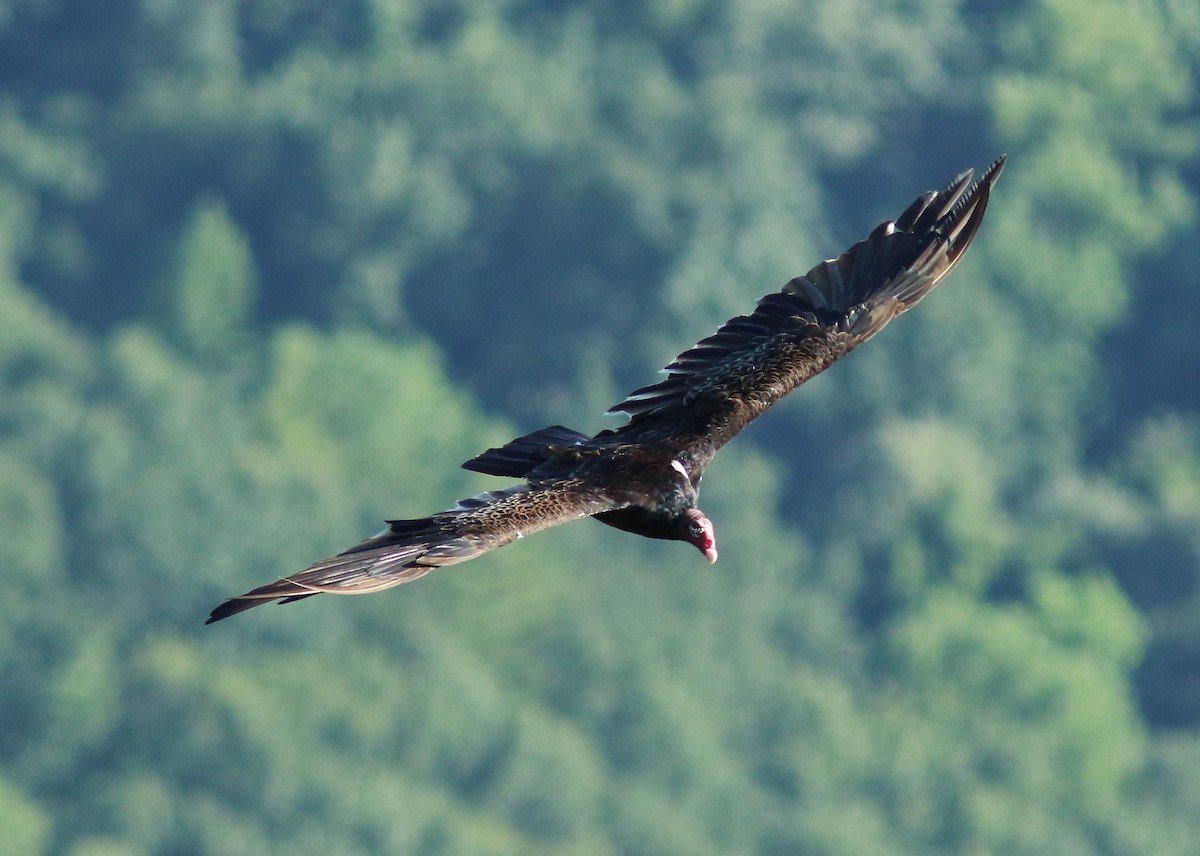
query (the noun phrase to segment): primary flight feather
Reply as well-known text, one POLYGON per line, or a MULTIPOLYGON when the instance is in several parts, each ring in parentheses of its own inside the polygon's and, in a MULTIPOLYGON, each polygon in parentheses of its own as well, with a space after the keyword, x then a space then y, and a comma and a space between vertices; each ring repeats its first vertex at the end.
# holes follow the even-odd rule
POLYGON ((487 451, 462 465, 472 471, 520 479, 525 483, 460 501, 454 508, 420 519, 391 521, 384 532, 301 572, 229 599, 212 611, 207 624, 270 601, 288 602, 321 593, 352 594, 374 592, 413 580, 436 568, 462 562, 554 525, 586 517, 647 537, 686 541, 697 547, 711 563, 718 559, 712 523, 696 504, 702 471, 724 444, 783 396, 877 333, 891 320, 917 303, 955 266, 978 233, 991 191, 1006 162, 1002 155, 976 181, 971 169, 961 174, 942 190, 925 192, 902 215, 877 227, 869 237, 761 299, 752 314, 735 317, 668 364, 664 381, 637 390, 609 410, 630 415, 626 425, 591 436, 558 426, 542 429, 487 451))

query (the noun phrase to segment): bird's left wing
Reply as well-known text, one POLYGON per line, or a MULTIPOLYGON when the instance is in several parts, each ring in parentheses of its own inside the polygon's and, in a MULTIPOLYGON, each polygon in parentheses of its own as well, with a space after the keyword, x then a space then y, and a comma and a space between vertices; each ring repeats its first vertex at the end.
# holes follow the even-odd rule
POLYGON ((255 606, 275 600, 287 602, 320 593, 349 594, 370 593, 415 580, 433 569, 466 561, 551 526, 623 507, 623 503, 579 480, 566 479, 545 483, 535 483, 482 494, 462 501, 453 508, 427 518, 389 521, 389 529, 341 554, 318 562, 305 570, 226 601, 214 609, 206 623, 217 621, 255 606))
POLYGON ((635 391, 609 411, 630 413, 631 422, 614 434, 632 441, 673 440, 693 448, 692 462, 702 465, 723 444, 784 395, 878 332, 892 319, 918 302, 955 266, 978 232, 991 191, 1005 163, 1002 156, 977 181, 968 169, 942 190, 923 194, 902 215, 877 227, 867 239, 794 279, 780 291, 763 297, 752 314, 735 317, 666 367, 667 379, 635 391))

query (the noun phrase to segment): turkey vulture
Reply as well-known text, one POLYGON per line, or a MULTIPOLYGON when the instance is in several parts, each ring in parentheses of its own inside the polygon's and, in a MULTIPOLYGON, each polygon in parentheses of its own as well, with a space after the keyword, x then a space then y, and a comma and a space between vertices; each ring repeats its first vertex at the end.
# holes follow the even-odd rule
POLYGON ((212 610, 208 624, 271 600, 286 603, 320 593, 357 594, 378 591, 419 578, 435 568, 462 562, 554 525, 587 517, 642 536, 690 542, 712 563, 718 559, 712 523, 696 505, 702 472, 718 450, 744 427, 783 396, 868 339, 927 294, 955 266, 979 231, 991 190, 1006 163, 1003 155, 975 182, 972 169, 960 174, 944 190, 924 193, 896 219, 879 225, 866 239, 761 299, 752 314, 735 317, 665 367, 666 379, 635 391, 609 411, 630 416, 625 426, 591 436, 559 426, 542 429, 480 454, 462 466, 472 471, 525 480, 522 484, 464 499, 453 508, 426 518, 390 521, 384 532, 301 572, 230 599, 212 610))

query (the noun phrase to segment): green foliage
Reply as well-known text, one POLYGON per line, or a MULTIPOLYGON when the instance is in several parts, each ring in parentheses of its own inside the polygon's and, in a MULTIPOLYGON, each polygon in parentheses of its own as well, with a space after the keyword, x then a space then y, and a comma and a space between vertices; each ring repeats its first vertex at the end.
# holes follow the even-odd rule
POLYGON ((142 854, 875 854, 1190 854, 1197 839, 1200 598, 1200 400, 1178 372, 1197 362, 1193 254, 1173 247, 1196 222, 1198 21, 1188 3, 1057 0, 989 10, 931 0, 890 8, 831 2, 392 2, 206 3, 17 4, 0 20, 0 516, 6 606, 0 612, 0 851, 71 856, 142 854), (718 526, 722 563, 709 569, 690 550, 579 522, 373 598, 311 598, 205 629, 199 623, 219 598, 294 571, 379 529, 381 518, 424 515, 494 484, 455 465, 521 430, 556 421, 579 427, 691 342, 961 167, 1007 148, 1011 158, 979 241, 961 270, 925 304, 725 449, 704 480, 704 506, 718 526))
POLYGON ((1124 513, 1096 535, 1099 548, 1112 555, 1118 576, 1136 605, 1145 613, 1153 629, 1153 639, 1138 674, 1138 685, 1146 706, 1161 723, 1179 726, 1192 721, 1200 709, 1200 684, 1185 663, 1191 662, 1200 648, 1200 631, 1194 618, 1200 595, 1200 514, 1196 493, 1200 484, 1200 435, 1194 419, 1171 417, 1146 422, 1132 440, 1120 466, 1114 491, 1124 513))
POLYGON ((466 490, 467 474, 445 476, 446 460, 455 463, 476 455, 480 443, 487 442, 465 397, 449 388, 435 351, 425 342, 386 343, 364 331, 347 329, 326 337, 299 326, 280 330, 273 339, 271 378, 263 393, 265 427, 292 468, 313 468, 313 475, 336 479, 364 505, 376 507, 427 486, 449 481, 452 491, 466 490))
POLYGON ((4 778, 0 778, 0 820, 5 830, 4 840, 0 844, 0 854, 7 856, 36 856, 48 852, 46 846, 51 821, 41 809, 4 778))
POLYGON ((210 197, 202 197, 195 205, 190 220, 184 229, 172 278, 177 293, 174 314, 181 341, 200 355, 216 360, 231 354, 245 335, 255 289, 255 277, 250 249, 245 238, 239 233, 224 205, 210 197))
POLYGON ((1145 250, 1163 244, 1195 219, 1195 193, 1186 185, 1182 167, 1200 151, 1197 123, 1186 111, 1195 99, 1194 72, 1166 33, 1167 22, 1160 9, 1119 1, 1086 6, 1064 0, 1035 5, 1033 13, 1008 26, 1003 39, 1011 67, 996 76, 991 95, 999 135, 1024 150, 1024 165, 1009 178, 1010 201, 991 222, 1001 246, 1023 248, 1005 264, 1005 278, 1018 298, 1037 307, 1024 313, 1029 332, 1047 356, 1023 387, 1052 397, 1040 405, 1047 430, 1075 434, 1066 388, 1100 368, 1090 350, 1118 321, 1129 306, 1133 264, 1145 250))
MULTIPOLYGON (((924 602, 887 634, 875 685, 824 712, 825 727, 812 732, 797 725, 814 718, 794 710, 783 720, 796 735, 770 755, 771 781, 803 805, 807 821, 817 827, 796 841, 822 841, 830 852, 969 852, 1092 852, 1092 829, 1107 829, 1122 810, 1126 784, 1140 763, 1145 741, 1119 676, 1137 657, 1137 639, 1128 629, 1135 622, 1122 597, 1110 584, 1052 581, 1037 590, 1031 606, 986 604, 948 586, 929 588, 924 602)), ((809 707, 837 698, 837 689, 810 680, 795 686, 809 707)))

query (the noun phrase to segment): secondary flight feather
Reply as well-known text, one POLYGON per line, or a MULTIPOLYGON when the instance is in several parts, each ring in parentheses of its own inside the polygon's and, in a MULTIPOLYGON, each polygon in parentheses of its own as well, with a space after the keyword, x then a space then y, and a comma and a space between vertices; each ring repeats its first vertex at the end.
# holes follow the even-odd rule
POLYGON ((521 484, 462 500, 453 508, 421 519, 391 521, 382 533, 298 573, 232 598, 213 609, 207 624, 270 601, 285 603, 322 593, 355 594, 374 592, 417 579, 433 569, 466 561, 551 526, 587 517, 642 536, 691 542, 711 563, 718 559, 712 521, 697 507, 699 479, 717 451, 772 404, 869 338, 924 297, 956 265, 978 233, 990 195, 1006 161, 1002 155, 976 181, 972 169, 961 174, 942 190, 925 192, 896 219, 883 222, 864 240, 761 299, 752 313, 733 318, 668 364, 664 381, 636 390, 609 410, 630 415, 626 425, 591 436, 559 426, 545 428, 489 450, 462 465, 471 471, 524 480, 521 484))

